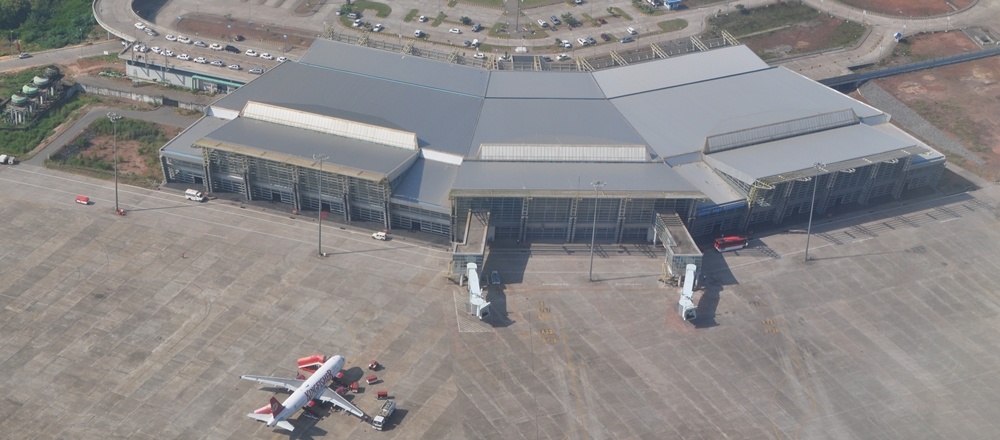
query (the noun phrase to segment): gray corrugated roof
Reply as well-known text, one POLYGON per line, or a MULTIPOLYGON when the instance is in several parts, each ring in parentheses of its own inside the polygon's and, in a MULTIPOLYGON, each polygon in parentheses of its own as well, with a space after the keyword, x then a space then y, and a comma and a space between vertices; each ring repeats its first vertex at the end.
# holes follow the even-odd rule
POLYGON ((482 143, 601 145, 647 144, 613 106, 607 100, 533 99, 498 99, 488 98, 483 106, 475 134, 466 157, 475 157, 482 143))
POLYGON ((611 101, 632 125, 662 158, 703 150, 706 136, 771 124, 828 112, 852 108, 860 118, 881 114, 878 110, 781 67, 777 67, 714 80, 617 98, 611 101))
POLYGON ((214 106, 240 111, 249 100, 271 104, 294 103, 301 108, 305 106, 337 107, 352 113, 385 120, 395 128, 417 134, 420 145, 463 156, 468 153, 483 99, 355 74, 320 68, 286 61, 267 74, 260 77, 217 102, 214 106))
POLYGON ((324 39, 316 39, 299 62, 324 67, 433 88, 484 97, 489 79, 489 71, 482 69, 381 50, 324 39))
POLYGON ((747 47, 741 45, 643 63, 597 71, 592 74, 606 96, 612 98, 717 78, 768 68, 768 66, 747 47))
POLYGON ((393 188, 392 198, 418 204, 428 204, 446 209, 450 213, 449 192, 458 173, 459 165, 450 164, 427 160, 420 158, 411 166, 406 175, 396 188, 393 188))
POLYGON ((604 99, 604 95, 592 75, 585 72, 548 72, 544 74, 528 71, 492 71, 486 96, 490 98, 536 98, 604 99))
POLYGON ((648 192, 653 197, 665 197, 669 195, 683 197, 701 197, 701 193, 672 169, 662 163, 542 163, 464 161, 452 188, 452 195, 528 195, 528 191, 545 192, 561 195, 592 196, 594 191, 591 181, 602 180, 607 182, 601 193, 648 192))
POLYGON ((723 204, 746 199, 738 193, 707 165, 703 162, 699 161, 673 167, 676 172, 709 198, 714 205, 723 204))
POLYGON ((326 164, 332 171, 334 166, 383 175, 391 179, 394 175, 406 170, 399 168, 413 160, 420 152, 400 148, 385 146, 267 122, 259 121, 241 117, 233 120, 203 137, 204 139, 236 146, 278 153, 312 161, 313 154, 326 154, 330 157, 326 164))
MULTIPOLYGON (((710 154, 711 158, 718 161, 755 179, 760 179, 801 170, 812 169, 815 162, 830 164, 914 146, 913 142, 895 137, 863 124, 850 126, 726 151, 710 154)), ((921 147, 917 153, 925 151, 921 147)))
POLYGON ((205 136, 226 124, 230 120, 207 116, 201 118, 182 132, 177 136, 162 147, 161 151, 170 155, 178 155, 190 159, 196 159, 202 162, 202 149, 198 148, 191 148, 192 143, 205 136))

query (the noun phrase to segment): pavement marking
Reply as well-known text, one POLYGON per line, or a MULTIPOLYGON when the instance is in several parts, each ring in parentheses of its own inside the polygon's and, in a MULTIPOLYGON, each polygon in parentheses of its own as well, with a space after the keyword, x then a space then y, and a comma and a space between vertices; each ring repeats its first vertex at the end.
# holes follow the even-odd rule
MULTIPOLYGON (((559 328, 562 337, 562 341, 565 349, 566 357, 571 376, 571 382, 572 382, 580 417, 580 423, 579 427, 583 429, 584 437, 585 439, 589 437, 586 431, 585 421, 579 394, 577 387, 575 375, 575 370, 571 358, 565 331, 561 318, 561 315, 557 315, 559 328)), ((567 438, 572 432, 567 434, 567 438)))

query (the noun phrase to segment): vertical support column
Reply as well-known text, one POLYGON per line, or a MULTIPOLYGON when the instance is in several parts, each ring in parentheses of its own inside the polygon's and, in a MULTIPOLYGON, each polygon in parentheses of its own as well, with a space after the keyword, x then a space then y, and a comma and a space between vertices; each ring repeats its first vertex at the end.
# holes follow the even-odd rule
POLYGON ((202 148, 203 160, 204 183, 209 193, 214 193, 214 185, 212 181, 211 166, 211 151, 207 148, 202 148))
POLYGON ((344 177, 342 180, 343 195, 344 211, 344 220, 350 222, 351 220, 351 215, 350 192, 350 188, 349 177, 344 177))
POLYGON ((615 243, 621 243, 621 241, 623 230, 623 225, 625 218, 625 214, 627 206, 631 201, 631 199, 621 198, 619 204, 619 210, 617 219, 616 223, 615 238, 615 243))
MULTIPOLYGON (((782 190, 782 195, 776 206, 776 213, 773 220, 774 225, 780 224, 784 218, 784 212, 794 187, 797 180, 792 180, 781 183, 786 186, 783 192, 782 190)), ((813 180, 818 179, 814 175, 813 180)), ((814 184, 818 184, 818 180, 817 182, 814 184)))
POLYGON ((384 225, 387 230, 391 230, 392 228, 390 208, 390 203, 387 201, 383 202, 384 216, 384 225))
POLYGON ((874 182, 882 164, 881 162, 872 165, 871 169, 865 182, 861 193, 858 200, 859 205, 866 205, 872 188, 874 186, 874 182))
POLYGON ((241 161, 243 170, 244 190, 244 196, 247 201, 252 200, 252 196, 250 176, 249 167, 249 158, 245 156, 238 156, 241 161))
POLYGON ((456 239, 457 225, 458 201, 455 197, 448 197, 451 205, 450 228, 450 234, 449 232, 451 242, 455 242, 459 240, 456 239))
POLYGON ((826 182, 821 193, 818 198, 821 202, 816 208, 815 212, 820 214, 824 213, 828 206, 829 198, 836 181, 841 172, 837 172, 826 175, 826 182))
POLYGON ((913 156, 907 156, 906 158, 901 160, 900 169, 892 190, 892 195, 894 199, 899 199, 909 172, 909 168, 912 163, 913 156))
MULTIPOLYGON (((293 206, 296 211, 297 212, 301 211, 301 198, 300 191, 299 178, 300 168, 297 166, 293 166, 292 171, 292 183, 293 206)), ((320 209, 322 205, 320 202, 320 209)))
POLYGON ((575 238, 575 226, 577 222, 577 215, 579 200, 579 198, 575 198, 571 200, 570 212, 569 217, 567 223, 567 227, 566 242, 571 243, 575 238))
POLYGON ((530 197, 526 197, 522 199, 522 205, 520 221, 518 237, 518 240, 522 242, 525 241, 526 224, 528 216, 529 207, 531 198, 530 197))

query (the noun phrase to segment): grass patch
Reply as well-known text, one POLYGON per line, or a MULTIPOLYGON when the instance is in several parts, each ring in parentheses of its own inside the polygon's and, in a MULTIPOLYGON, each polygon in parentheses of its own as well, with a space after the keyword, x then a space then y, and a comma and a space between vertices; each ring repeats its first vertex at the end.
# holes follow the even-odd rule
POLYGON ((419 12, 418 9, 413 9, 404 17, 403 21, 405 22, 409 22, 413 20, 417 16, 419 12))
POLYGON ((617 7, 612 7, 611 9, 615 15, 619 16, 628 21, 632 21, 633 20, 631 16, 623 11, 623 10, 617 7))
POLYGON ((663 32, 671 32, 683 29, 688 26, 688 21, 681 19, 675 19, 671 20, 663 21, 656 24, 663 32))
POLYGON ((553 4, 553 0, 523 0, 521 4, 521 8, 528 8, 536 6, 541 5, 553 4))
POLYGON ((727 0, 684 0, 684 4, 690 9, 692 9, 707 5, 719 3, 723 3, 723 7, 727 0))
POLYGON ((26 70, 0 76, 0 96, 7 98, 16 91, 21 91, 21 87, 31 81, 35 75, 41 75, 45 69, 28 69, 26 70))
POLYGON ((504 4, 504 0, 463 0, 464 3, 481 5, 486 6, 503 8, 504 4))
POLYGON ((508 31, 508 23, 502 22, 497 22, 491 27, 487 33, 489 36, 499 38, 510 38, 510 35, 508 31))
POLYGON ((57 126, 67 120, 73 112, 88 103, 97 102, 98 98, 90 97, 85 97, 81 94, 76 94, 70 98, 57 103, 47 112, 25 131, 10 131, 4 130, 0 131, 0 152, 20 156, 30 151, 40 144, 46 137, 50 135, 57 126))
POLYGON ((447 3, 447 7, 452 8, 453 8, 458 4, 457 0, 452 0, 447 3))
POLYGON ((721 30, 725 30, 737 38, 753 33, 797 23, 806 22, 817 18, 820 13, 811 7, 798 3, 780 3, 771 5, 767 7, 751 9, 743 8, 735 12, 710 18, 708 22, 710 30, 708 34, 714 37, 721 37, 721 30))
POLYGON ((385 18, 392 12, 391 7, 385 4, 367 0, 353 0, 352 5, 354 10, 372 10, 376 11, 376 18, 385 18))
POLYGON ((431 24, 432 27, 438 27, 444 21, 447 16, 442 12, 440 12, 436 18, 435 18, 431 24))
POLYGON ((844 21, 838 26, 828 40, 829 47, 848 46, 854 43, 865 33, 866 29, 864 26, 856 22, 852 22, 844 21))

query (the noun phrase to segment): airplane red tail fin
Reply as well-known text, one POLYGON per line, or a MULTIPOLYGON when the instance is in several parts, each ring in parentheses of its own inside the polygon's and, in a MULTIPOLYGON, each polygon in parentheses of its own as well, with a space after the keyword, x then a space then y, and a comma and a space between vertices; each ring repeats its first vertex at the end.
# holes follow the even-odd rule
POLYGON ((281 413, 285 409, 281 403, 274 397, 272 396, 270 400, 271 414, 276 416, 281 413))

